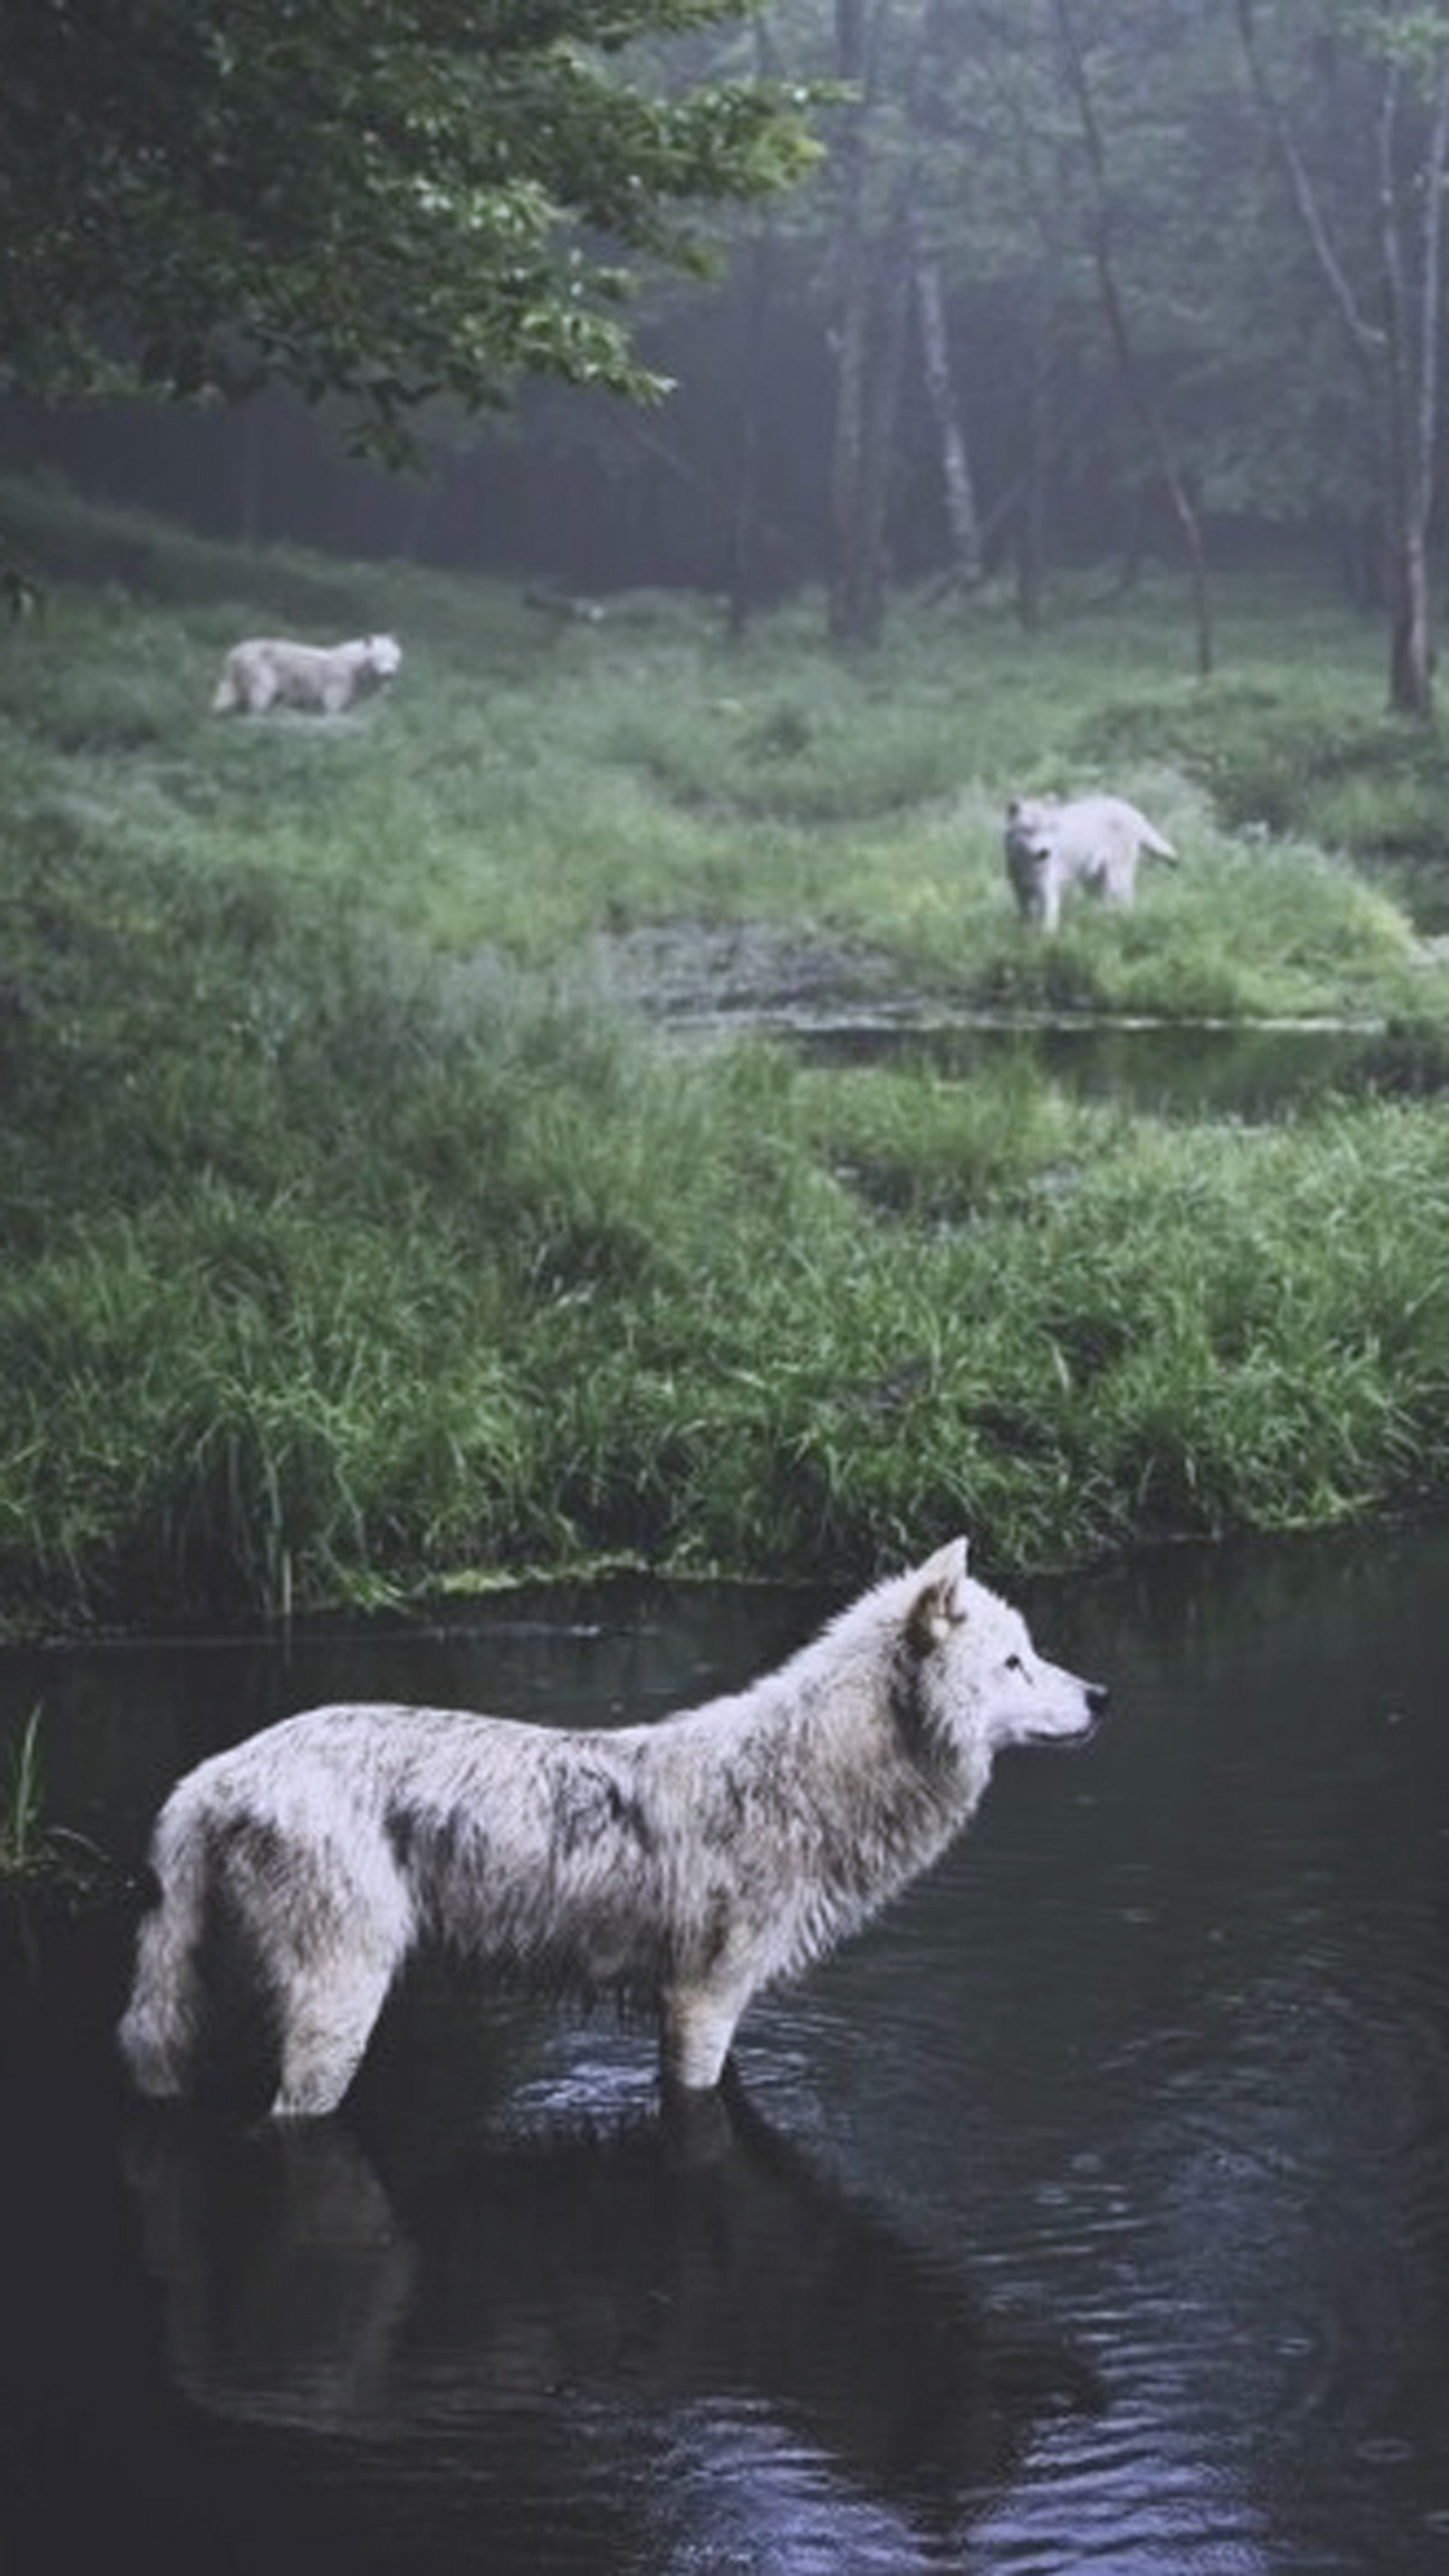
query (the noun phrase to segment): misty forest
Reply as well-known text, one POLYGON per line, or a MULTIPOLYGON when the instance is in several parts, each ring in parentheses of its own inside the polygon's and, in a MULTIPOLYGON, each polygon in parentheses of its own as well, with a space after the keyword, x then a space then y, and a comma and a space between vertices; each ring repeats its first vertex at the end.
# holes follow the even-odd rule
POLYGON ((985 1572, 1089 1565, 1164 1540, 1425 1516, 1449 1475, 1449 767, 1434 704, 1441 595, 1449 20, 1405 0, 340 0, 325 10, 258 0, 8 0, 0 141, 0 1061, 6 1261, 0 1288, 0 1617, 13 1637, 436 1597, 545 1568, 861 1577, 969 1528, 985 1572), (1124 798, 1151 827, 1131 901, 1026 893, 1003 855, 1010 801, 1124 798), (246 638, 397 640, 325 711, 218 692, 225 656, 246 638))

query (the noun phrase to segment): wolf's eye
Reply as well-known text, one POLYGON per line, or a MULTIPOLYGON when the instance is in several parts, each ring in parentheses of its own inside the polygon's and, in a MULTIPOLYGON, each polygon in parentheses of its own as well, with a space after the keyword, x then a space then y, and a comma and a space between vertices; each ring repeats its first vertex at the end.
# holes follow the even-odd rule
POLYGON ((1025 1668, 1021 1656, 1014 1651, 1005 1660, 1005 1670, 1009 1672, 1022 1672, 1025 1668))

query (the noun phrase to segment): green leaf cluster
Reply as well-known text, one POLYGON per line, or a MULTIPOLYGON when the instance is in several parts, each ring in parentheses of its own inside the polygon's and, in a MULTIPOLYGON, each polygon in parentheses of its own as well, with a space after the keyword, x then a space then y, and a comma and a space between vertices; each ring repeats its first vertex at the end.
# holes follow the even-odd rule
POLYGON ((0 89, 0 385, 56 399, 140 390, 205 400, 237 396, 280 377, 314 400, 339 394, 354 408, 361 443, 392 457, 409 449, 408 413, 441 394, 472 408, 500 403, 520 376, 543 374, 640 397, 660 388, 634 356, 624 311, 638 257, 697 262, 700 207, 784 185, 812 156, 797 97, 749 79, 650 91, 623 69, 619 52, 645 33, 675 33, 736 13, 741 0, 186 0, 4 0, 7 77, 0 89))

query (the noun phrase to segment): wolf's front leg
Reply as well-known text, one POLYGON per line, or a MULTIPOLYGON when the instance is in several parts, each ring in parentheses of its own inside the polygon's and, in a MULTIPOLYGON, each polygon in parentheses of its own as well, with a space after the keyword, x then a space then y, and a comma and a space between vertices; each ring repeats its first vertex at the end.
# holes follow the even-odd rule
POLYGON ((707 1985, 673 1987, 662 1996, 661 2071, 665 2087, 687 2091, 708 2091, 719 2084, 736 2030, 752 1990, 748 1983, 729 1986, 707 1985))

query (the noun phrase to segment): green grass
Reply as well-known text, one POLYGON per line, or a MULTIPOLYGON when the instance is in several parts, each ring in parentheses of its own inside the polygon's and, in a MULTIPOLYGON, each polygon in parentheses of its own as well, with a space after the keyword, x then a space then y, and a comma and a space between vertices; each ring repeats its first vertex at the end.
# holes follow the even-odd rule
POLYGON ((4 1778, 0 1786, 0 1883, 33 1876, 42 1865, 45 1846, 39 1729, 41 1710, 33 1708, 8 1747, 4 1778))
POLYGON ((803 600, 731 646, 709 604, 647 594, 613 603, 604 624, 556 632, 502 586, 227 549, 14 484, 0 489, 0 545, 43 573, 58 566, 43 627, 0 639, 0 733, 17 807, 7 828, 18 849, 121 839, 178 868, 272 874, 441 949, 559 967, 597 932, 665 920, 769 920, 867 945, 896 978, 968 1003, 1252 1014, 1417 1009, 1426 974, 1443 1001, 1442 971, 1421 956, 1392 886, 1368 884, 1347 859, 1403 849, 1421 815, 1445 804, 1438 751, 1375 717, 1374 632, 1297 594, 1266 624, 1251 593, 1224 619, 1223 676, 1205 687, 1185 677, 1180 611, 1166 594, 1026 639, 1003 615, 903 605, 880 656, 846 661, 822 650, 820 602, 803 600), (1130 926, 1082 909, 1050 948, 1021 934, 1007 896, 999 844, 1003 801, 1020 787, 1104 783, 1135 796, 1181 843, 1182 870, 1150 869, 1130 926), (218 723, 207 712, 215 666, 236 634, 287 622, 324 636, 387 623, 402 633, 408 660, 393 699, 340 725, 218 723), (125 562, 130 581, 78 582, 88 543, 96 567, 125 562))
POLYGON ((800 602, 732 646, 703 604, 648 596, 615 603, 604 624, 555 634, 502 586, 217 547, 35 486, 0 486, 0 550, 49 580, 44 622, 0 637, 0 1086, 0 1590, 10 1631, 273 1615, 620 1556, 678 1569, 860 1576, 966 1525, 988 1569, 1074 1562, 1159 1539, 1431 1509, 1449 1474, 1449 1141, 1434 1094, 1449 1059, 1447 971, 1379 864, 1384 816, 1428 803, 1439 747, 1374 719, 1378 640, 1318 600, 1243 589, 1225 613, 1221 680, 1189 681, 1180 613, 1166 593, 1026 639, 994 612, 903 607, 882 656, 856 665, 822 651, 818 602, 800 602), (843 951, 867 987, 955 1007, 1382 1018, 1399 1099, 1325 1100, 1275 1128, 1157 1121, 1069 1098, 1024 1057, 958 1081, 904 1065, 824 1072, 761 1040, 710 1047, 656 1034, 610 992, 610 934, 668 924, 772 928, 804 958, 843 951), (1050 944, 1016 924, 1000 866, 1000 810, 1011 789, 1097 780, 1137 797, 1181 847, 1180 869, 1149 868, 1130 918, 1083 908, 1050 944), (335 724, 219 722, 207 710, 220 653, 240 633, 287 625, 321 637, 393 625, 408 656, 395 694, 335 724))
POLYGON ((48 1814, 41 1729, 43 1710, 38 1702, 0 1745, 0 1893, 40 1894, 60 1900, 69 1908, 114 1894, 119 1875, 113 1859, 87 1836, 61 1824, 48 1814))

